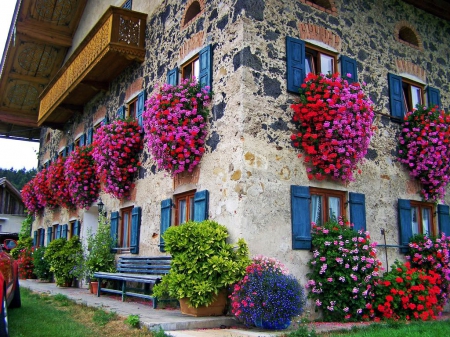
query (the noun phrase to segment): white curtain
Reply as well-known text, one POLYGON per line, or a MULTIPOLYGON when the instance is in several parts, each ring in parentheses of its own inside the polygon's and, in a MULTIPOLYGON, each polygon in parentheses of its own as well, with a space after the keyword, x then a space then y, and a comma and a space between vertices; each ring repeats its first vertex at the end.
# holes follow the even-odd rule
POLYGON ((318 224, 322 224, 322 218, 321 214, 322 204, 322 197, 318 195, 311 195, 311 222, 314 222, 318 224))
POLYGON ((329 197, 328 201, 329 207, 329 220, 335 220, 335 222, 340 215, 340 199, 336 197, 329 197))
POLYGON ((411 207, 412 228, 412 234, 414 235, 419 233, 418 215, 417 212, 418 211, 417 207, 411 207))

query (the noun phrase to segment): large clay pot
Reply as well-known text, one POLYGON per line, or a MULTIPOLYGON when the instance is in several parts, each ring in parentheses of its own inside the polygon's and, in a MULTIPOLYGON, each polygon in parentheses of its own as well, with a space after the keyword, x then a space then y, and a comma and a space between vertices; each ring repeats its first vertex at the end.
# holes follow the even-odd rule
POLYGON ((91 281, 90 284, 90 292, 95 295, 97 295, 98 289, 98 282, 91 281))
POLYGON ((200 306, 196 308, 189 306, 188 302, 188 298, 183 298, 179 300, 181 312, 184 314, 198 317, 201 316, 220 316, 225 314, 225 310, 227 302, 226 291, 222 291, 217 295, 215 295, 212 303, 208 306, 200 306))

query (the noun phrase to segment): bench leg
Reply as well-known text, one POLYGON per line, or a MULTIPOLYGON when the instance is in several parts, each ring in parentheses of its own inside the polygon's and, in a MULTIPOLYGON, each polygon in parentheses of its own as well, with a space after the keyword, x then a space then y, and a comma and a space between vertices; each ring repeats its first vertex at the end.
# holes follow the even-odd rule
POLYGON ((157 298, 155 297, 153 297, 152 305, 153 309, 156 309, 157 305, 157 298))
POLYGON ((100 297, 101 289, 102 280, 100 277, 98 280, 97 295, 97 297, 100 297))
POLYGON ((126 281, 122 281, 122 301, 123 303, 125 299, 126 285, 126 281))

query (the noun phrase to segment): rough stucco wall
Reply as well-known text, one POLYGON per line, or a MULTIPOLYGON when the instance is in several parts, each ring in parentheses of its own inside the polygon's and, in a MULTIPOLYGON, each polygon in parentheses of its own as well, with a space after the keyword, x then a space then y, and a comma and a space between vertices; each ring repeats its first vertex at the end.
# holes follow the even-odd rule
MULTIPOLYGON (((397 215, 397 198, 419 200, 418 184, 410 179, 407 170, 395 161, 396 136, 400 125, 389 120, 388 72, 398 73, 396 59, 405 59, 425 69, 428 83, 440 89, 443 107, 450 105, 449 84, 449 48, 450 24, 398 0, 336 1, 337 15, 331 15, 295 0, 245 0, 207 1, 204 14, 185 29, 181 29, 181 21, 186 1, 169 0, 154 9, 154 14, 149 16, 146 37, 147 54, 145 63, 130 66, 110 86, 109 91, 96 97, 85 108, 84 115, 76 117, 64 132, 55 131, 52 142, 41 148, 56 154, 56 148, 63 137, 71 137, 66 131, 76 130, 82 122, 86 128, 92 126, 94 113, 103 105, 112 120, 118 107, 124 103, 126 88, 142 77, 149 96, 157 84, 165 81, 166 73, 182 61, 179 53, 184 43, 197 33, 204 31, 204 44, 213 44, 213 88, 214 94, 210 120, 210 136, 207 142, 207 151, 202 160, 197 190, 209 189, 209 217, 227 226, 233 242, 243 236, 248 243, 252 254, 262 254, 280 259, 305 285, 306 263, 310 257, 309 251, 292 250, 290 200, 290 185, 303 185, 363 193, 366 197, 367 227, 375 241, 381 242, 380 228, 387 228, 387 244, 398 244, 397 215), (286 93, 285 36, 300 37, 298 23, 311 23, 327 29, 341 38, 341 54, 358 59, 358 78, 367 82, 367 89, 376 107, 375 124, 377 128, 360 175, 355 182, 346 185, 328 181, 308 181, 303 163, 290 143, 290 135, 294 129, 290 107, 297 96, 286 93), (398 42, 394 37, 395 24, 402 20, 409 22, 419 33, 423 41, 424 50, 420 51, 398 42)), ((136 182, 136 194, 132 200, 115 200, 103 194, 101 196, 109 212, 133 205, 142 207, 140 255, 159 255, 160 201, 174 195, 173 179, 156 169, 155 163, 145 147, 141 159, 144 168, 136 182)), ((62 224, 73 216, 83 218, 83 210, 74 215, 62 209, 56 217, 50 210, 34 224, 45 228, 56 221, 62 224)), ((390 263, 400 256, 397 249, 388 249, 390 263)), ((380 250, 379 258, 384 262, 384 253, 380 250)), ((445 203, 450 203, 449 195, 445 203)))

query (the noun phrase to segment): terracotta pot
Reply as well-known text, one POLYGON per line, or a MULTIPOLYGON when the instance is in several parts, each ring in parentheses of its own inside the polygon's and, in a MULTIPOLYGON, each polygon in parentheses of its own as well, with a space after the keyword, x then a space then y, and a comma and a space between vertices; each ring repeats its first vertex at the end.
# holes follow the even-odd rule
POLYGON ((98 282, 90 282, 90 291, 92 294, 97 295, 98 289, 98 282))
POLYGON ((188 298, 183 298, 179 300, 181 312, 184 314, 198 317, 201 316, 220 316, 224 315, 227 302, 226 291, 222 291, 217 295, 215 295, 212 303, 208 306, 200 306, 196 308, 189 306, 188 302, 188 298))

